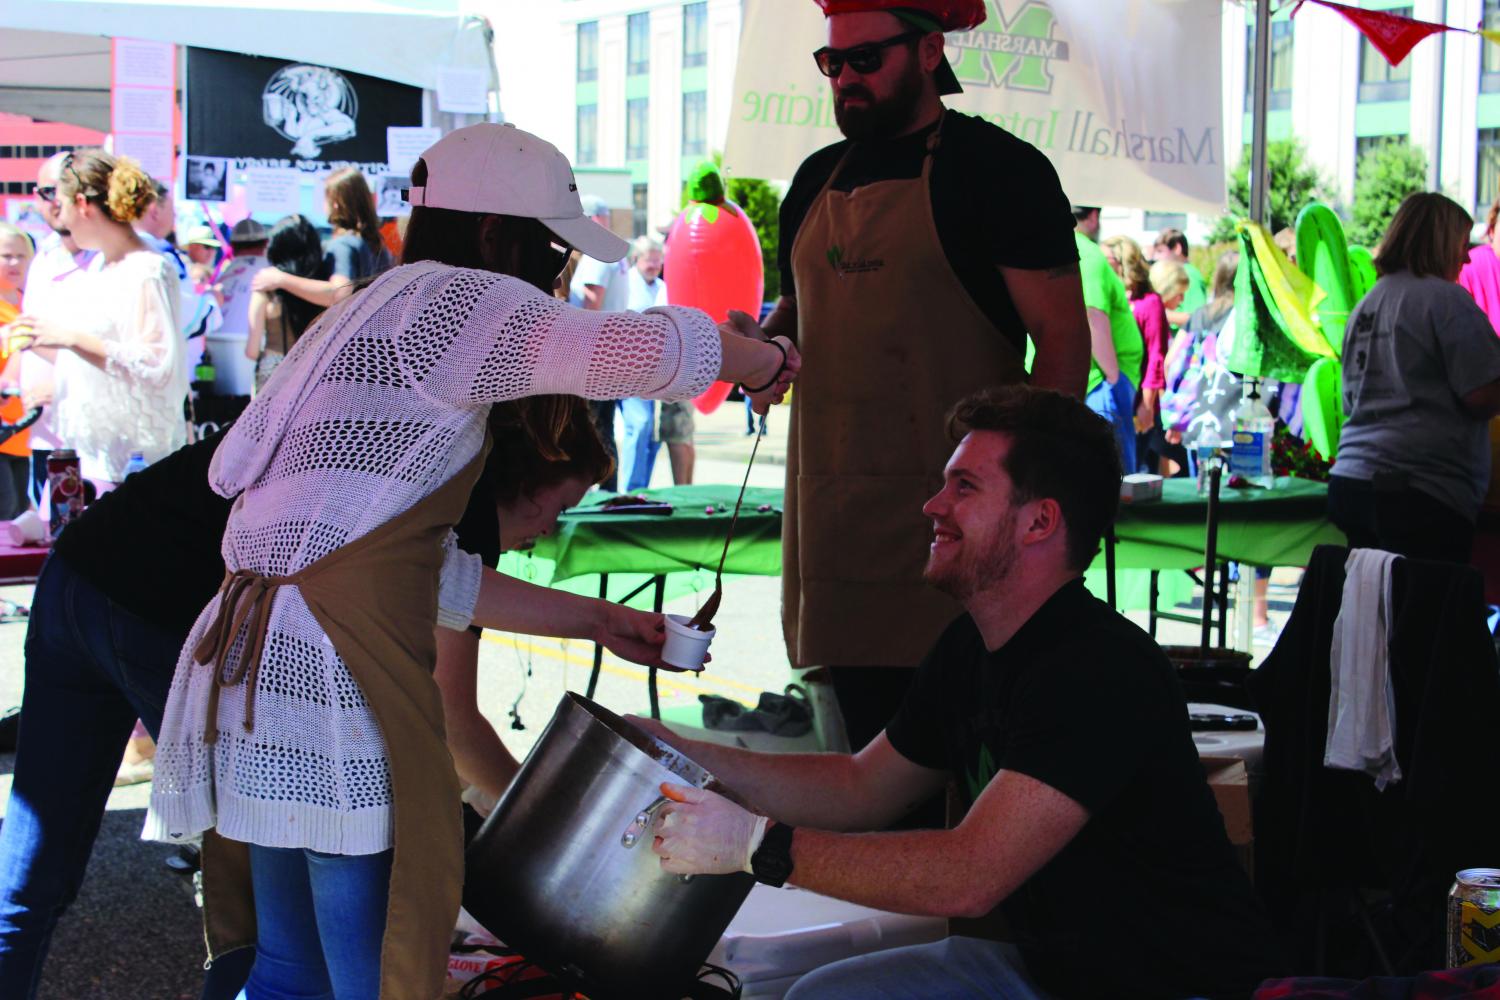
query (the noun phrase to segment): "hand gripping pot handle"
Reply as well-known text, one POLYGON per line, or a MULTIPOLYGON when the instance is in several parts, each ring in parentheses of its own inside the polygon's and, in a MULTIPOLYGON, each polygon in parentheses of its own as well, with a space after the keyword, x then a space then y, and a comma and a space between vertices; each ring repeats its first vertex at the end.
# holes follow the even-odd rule
MULTIPOLYGON (((637 813, 632 822, 626 829, 620 839, 621 846, 626 849, 634 848, 649 831, 655 818, 656 811, 670 800, 665 796, 660 796, 644 809, 637 813)), ((691 881, 693 875, 682 875, 678 877, 683 884, 691 881)))

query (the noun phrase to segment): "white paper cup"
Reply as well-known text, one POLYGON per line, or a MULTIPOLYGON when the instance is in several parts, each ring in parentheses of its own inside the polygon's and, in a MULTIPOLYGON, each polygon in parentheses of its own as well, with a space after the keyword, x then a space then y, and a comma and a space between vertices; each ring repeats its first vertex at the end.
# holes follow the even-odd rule
POLYGON ((10 544, 18 546, 40 544, 46 536, 46 526, 34 510, 27 510, 15 519, 7 523, 7 533, 10 544))
POLYGON ((711 628, 701 631, 688 627, 691 617, 668 613, 665 617, 665 630, 666 636, 662 652, 662 662, 687 670, 697 671, 702 669, 709 646, 716 633, 716 629, 711 628))

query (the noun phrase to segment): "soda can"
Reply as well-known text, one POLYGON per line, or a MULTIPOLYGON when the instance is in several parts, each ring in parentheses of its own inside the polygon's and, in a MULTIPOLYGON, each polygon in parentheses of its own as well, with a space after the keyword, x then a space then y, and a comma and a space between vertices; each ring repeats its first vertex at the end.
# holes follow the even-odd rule
POLYGON ((1446 948, 1448 968, 1462 968, 1500 961, 1500 869, 1476 868, 1459 871, 1448 897, 1446 948))
POLYGON ((67 524, 82 514, 85 504, 84 486, 79 458, 73 449, 54 449, 47 459, 47 471, 50 500, 50 536, 55 540, 67 524))

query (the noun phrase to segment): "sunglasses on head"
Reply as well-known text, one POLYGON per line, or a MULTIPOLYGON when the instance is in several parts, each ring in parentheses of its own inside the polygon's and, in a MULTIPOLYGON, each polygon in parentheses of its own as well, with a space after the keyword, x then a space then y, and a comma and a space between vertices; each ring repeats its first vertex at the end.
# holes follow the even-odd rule
POLYGON ((877 72, 882 68, 885 49, 924 37, 929 32, 910 30, 886 39, 862 44, 843 49, 838 49, 826 46, 815 51, 813 56, 821 73, 830 78, 838 78, 846 64, 858 74, 867 75, 877 72))

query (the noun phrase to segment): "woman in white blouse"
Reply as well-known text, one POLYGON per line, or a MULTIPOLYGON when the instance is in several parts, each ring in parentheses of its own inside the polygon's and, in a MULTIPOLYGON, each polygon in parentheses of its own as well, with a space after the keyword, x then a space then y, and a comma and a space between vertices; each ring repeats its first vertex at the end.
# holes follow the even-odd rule
POLYGON ((405 263, 339 305, 305 333, 221 444, 210 469, 211 486, 223 496, 238 496, 224 536, 226 585, 200 616, 180 659, 165 712, 145 837, 175 841, 204 833, 205 923, 212 955, 253 942, 256 926, 300 927, 295 950, 258 954, 246 996, 258 1000, 317 982, 319 996, 426 1000, 440 992, 462 877, 457 780, 442 740, 441 706, 432 680, 434 608, 473 608, 481 579, 477 559, 455 551, 452 533, 486 445, 486 416, 492 403, 552 392, 599 398, 691 399, 719 379, 747 382, 762 410, 783 396, 800 363, 789 341, 767 342, 747 316, 722 329, 700 311, 667 306, 636 314, 575 309, 548 294, 574 247, 599 259, 623 257, 626 243, 584 217, 570 165, 552 145, 509 126, 479 125, 455 131, 426 151, 413 169, 405 263), (286 886, 284 857, 296 852, 299 886, 286 886))
POLYGON ((132 227, 156 199, 153 183, 134 160, 97 149, 79 149, 62 160, 58 184, 60 221, 80 248, 100 251, 87 274, 73 287, 67 300, 46 316, 21 316, 12 326, 34 333, 30 349, 55 357, 54 425, 62 442, 78 452, 83 476, 107 485, 122 481, 132 452, 141 452, 148 463, 171 453, 188 441, 184 407, 189 385, 184 342, 179 333, 179 280, 176 268, 166 257, 148 248, 132 227))

